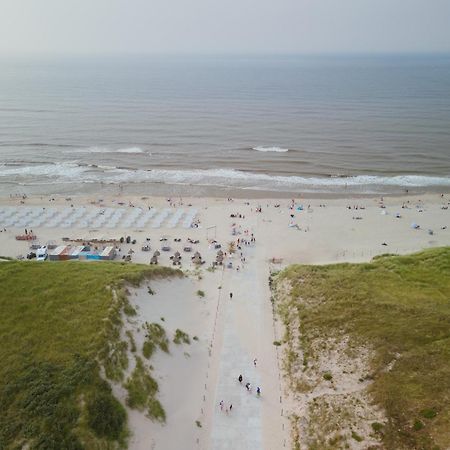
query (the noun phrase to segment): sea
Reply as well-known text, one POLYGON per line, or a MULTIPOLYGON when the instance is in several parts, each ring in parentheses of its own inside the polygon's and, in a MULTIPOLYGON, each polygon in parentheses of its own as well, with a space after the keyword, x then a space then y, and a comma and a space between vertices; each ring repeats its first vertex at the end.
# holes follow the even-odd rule
POLYGON ((49 57, 0 57, 0 195, 91 194, 126 193, 148 195, 287 195, 384 195, 411 192, 450 192, 450 55, 336 55, 162 56, 135 55, 131 56, 49 57))

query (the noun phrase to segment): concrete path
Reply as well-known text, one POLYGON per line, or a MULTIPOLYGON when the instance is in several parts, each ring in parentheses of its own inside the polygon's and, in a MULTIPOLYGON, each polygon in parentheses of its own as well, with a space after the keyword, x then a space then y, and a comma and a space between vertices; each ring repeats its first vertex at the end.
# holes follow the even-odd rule
POLYGON ((233 299, 229 299, 228 292, 224 296, 223 301, 228 303, 224 307, 224 318, 223 343, 220 358, 219 374, 215 398, 215 408, 212 435, 212 448, 216 450, 235 449, 263 449, 261 410, 263 399, 256 396, 256 387, 262 383, 257 369, 252 362, 256 355, 251 350, 259 322, 259 308, 256 281, 255 266, 250 264, 243 272, 234 272, 230 278, 228 287, 233 293, 233 299), (246 382, 251 382, 251 390, 249 393, 245 387, 246 382), (231 412, 227 413, 226 409, 230 404, 234 405, 231 412), (240 374, 244 375, 241 385, 237 379, 240 374), (219 406, 220 400, 224 400, 224 411, 219 406))

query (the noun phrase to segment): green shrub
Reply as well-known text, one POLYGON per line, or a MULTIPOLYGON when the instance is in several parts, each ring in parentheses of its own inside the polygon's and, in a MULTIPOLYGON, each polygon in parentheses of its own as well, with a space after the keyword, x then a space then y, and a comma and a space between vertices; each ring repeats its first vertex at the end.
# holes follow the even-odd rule
POLYGON ((166 422, 166 415, 164 410, 161 404, 158 400, 154 398, 150 398, 148 401, 148 415, 150 418, 162 423, 166 422))
POLYGON ((127 405, 135 409, 143 411, 148 404, 149 398, 152 398, 158 392, 158 384, 147 372, 141 358, 136 357, 136 366, 131 375, 125 383, 125 387, 128 393, 126 400, 127 405))
POLYGON ((352 431, 351 436, 354 440, 358 442, 362 442, 364 439, 354 431, 352 431))
POLYGON ((202 290, 198 290, 197 292, 197 296, 202 298, 205 297, 205 292, 202 290))
POLYGON ((176 344, 182 344, 180 343, 190 344, 190 339, 188 334, 183 331, 179 329, 176 329, 175 334, 173 341, 176 344))
POLYGON ((437 413, 434 409, 430 408, 431 409, 425 409, 421 411, 422 418, 423 417, 428 419, 432 419, 436 417, 437 413))
POLYGON ((126 421, 126 414, 125 410, 118 400, 115 399, 110 393, 104 392, 98 392, 87 402, 88 422, 89 426, 93 429, 96 434, 101 437, 105 437, 111 440, 118 440, 123 432, 126 421))
POLYGON ((384 425, 378 422, 373 422, 371 425, 372 428, 374 432, 378 433, 382 430, 383 426, 384 425))
POLYGON ((331 381, 333 377, 331 373, 327 372, 323 374, 323 378, 328 381, 331 381))
POLYGON ((151 356, 158 347, 164 352, 168 353, 169 349, 169 342, 164 329, 160 324, 156 323, 150 323, 152 324, 145 323, 146 334, 145 339, 143 346, 143 354, 148 360, 151 356))

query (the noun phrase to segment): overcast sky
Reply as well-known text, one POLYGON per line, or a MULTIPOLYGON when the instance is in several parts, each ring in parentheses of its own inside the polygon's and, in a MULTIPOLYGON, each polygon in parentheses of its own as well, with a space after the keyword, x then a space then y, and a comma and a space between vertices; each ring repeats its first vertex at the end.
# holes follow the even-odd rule
POLYGON ((450 0, 0 0, 0 54, 79 53, 338 53, 357 52, 450 52, 450 0))

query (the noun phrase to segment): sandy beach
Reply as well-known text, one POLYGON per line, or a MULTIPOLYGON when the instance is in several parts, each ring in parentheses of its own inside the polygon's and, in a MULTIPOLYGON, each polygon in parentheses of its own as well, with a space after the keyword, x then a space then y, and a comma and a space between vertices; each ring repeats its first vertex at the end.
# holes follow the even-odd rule
MULTIPOLYGON (((158 227, 126 225, 124 218, 112 229, 105 226, 80 228, 78 221, 67 227, 40 225, 32 230, 41 245, 54 240, 59 246, 65 237, 73 240, 114 239, 129 236, 137 243, 121 243, 117 260, 130 253, 132 262, 148 264, 153 251, 160 250, 159 264, 172 265, 171 257, 175 251, 181 252, 181 268, 188 277, 178 280, 151 284, 155 295, 149 295, 147 285, 130 291, 130 299, 139 312, 133 325, 136 330, 145 322, 156 322, 164 318, 164 325, 171 334, 178 328, 197 338, 188 345, 171 345, 169 354, 157 353, 151 362, 160 387, 160 400, 166 410, 167 424, 153 423, 140 413, 129 410, 131 436, 129 449, 259 449, 276 450, 290 447, 289 416, 292 406, 281 375, 281 356, 273 342, 279 339, 283 331, 273 318, 268 279, 271 271, 277 271, 292 263, 309 264, 370 261, 376 255, 386 253, 405 254, 432 247, 450 245, 450 195, 428 194, 386 198, 318 199, 259 199, 114 197, 100 199, 93 197, 57 197, 5 198, 0 200, 0 208, 15 207, 19 213, 24 208, 54 208, 57 213, 68 208, 84 208, 93 215, 107 209, 126 209, 125 217, 138 207, 144 213, 152 208, 171 210, 158 227), (182 228, 183 214, 172 228, 169 222, 177 210, 195 210, 194 227, 182 228), (219 246, 225 254, 223 265, 212 268, 219 246), (195 265, 191 259, 194 251, 199 251, 205 264, 195 265), (151 252, 141 251, 142 245, 150 245, 151 252), (170 251, 161 251, 162 245, 170 246, 170 251), (192 247, 192 253, 183 251, 186 246, 192 247), (230 242, 234 243, 234 252, 230 253, 230 242), (256 395, 257 387, 261 387, 261 396, 256 395)), ((0 256, 15 257, 28 255, 30 242, 16 240, 14 236, 24 233, 24 228, 6 226, 0 234, 0 256)), ((47 261, 42 264, 63 264, 47 261)), ((137 342, 143 337, 136 333, 137 342)))

